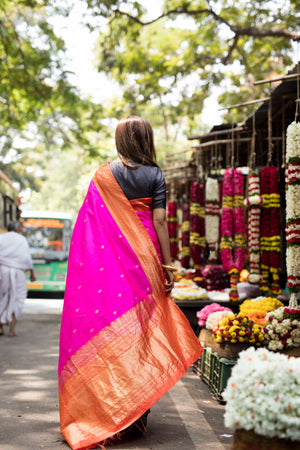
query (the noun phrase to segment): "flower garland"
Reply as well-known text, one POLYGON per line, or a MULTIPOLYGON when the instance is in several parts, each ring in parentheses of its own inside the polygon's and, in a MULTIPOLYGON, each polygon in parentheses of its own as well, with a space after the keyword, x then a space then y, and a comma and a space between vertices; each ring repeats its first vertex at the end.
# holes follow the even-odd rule
POLYGON ((205 189, 205 229, 206 241, 208 244, 209 252, 208 263, 216 263, 218 259, 218 245, 219 239, 220 217, 219 189, 218 180, 211 178, 207 178, 205 189))
POLYGON ((230 280, 231 288, 229 297, 231 301, 238 301, 237 285, 239 274, 243 268, 245 263, 245 228, 244 219, 243 198, 244 190, 242 173, 238 170, 230 168, 225 171, 223 186, 222 210, 221 229, 221 257, 222 263, 225 269, 230 275, 230 280), (233 239, 234 241, 234 250, 232 253, 233 247, 233 239))
MULTIPOLYGON (((226 402, 224 419, 226 428, 252 430, 257 434, 273 438, 290 439, 294 441, 300 441, 300 422, 299 409, 300 405, 299 394, 300 364, 300 358, 290 358, 286 355, 274 353, 262 348, 256 350, 252 347, 240 353, 237 363, 232 369, 231 376, 223 393, 223 397, 226 402)), ((290 445, 291 449, 299 447, 298 442, 290 445)), ((279 443, 276 447, 281 448, 279 443)))
POLYGON ((185 203, 182 208, 182 225, 181 229, 182 233, 182 245, 180 257, 180 260, 182 267, 186 268, 186 269, 190 267, 190 248, 189 244, 190 238, 190 205, 187 203, 185 203))
POLYGON ((195 277, 201 277, 200 268, 202 263, 204 262, 206 245, 205 240, 205 223, 204 216, 205 218, 204 195, 204 186, 197 181, 193 181, 191 185, 190 200, 190 246, 191 256, 193 260, 194 264, 195 270, 196 268, 195 277))
POLYGON ((287 246, 286 259, 287 269, 288 287, 291 293, 290 303, 290 307, 296 308, 298 306, 295 294, 300 291, 300 200, 300 123, 292 122, 287 129, 287 142, 286 161, 287 165, 286 174, 286 230, 287 246))
POLYGON ((279 275, 281 264, 280 228, 280 201, 278 175, 278 169, 273 166, 266 166, 262 168, 261 175, 261 195, 264 200, 261 212, 261 236, 260 240, 261 262, 261 267, 263 279, 262 282, 261 289, 264 293, 268 292, 271 287, 272 292, 276 295, 280 293, 279 279, 279 275), (273 280, 270 286, 270 278, 273 280))
POLYGON ((177 202, 173 201, 169 201, 167 207, 167 220, 168 230, 170 242, 170 250, 171 258, 176 259, 177 259, 178 251, 178 239, 177 234, 178 228, 177 207, 177 202))
POLYGON ((217 328, 214 329, 212 335, 216 341, 216 342, 221 343, 227 342, 234 343, 240 342, 241 343, 247 342, 256 346, 260 346, 264 339, 261 327, 246 316, 239 314, 235 315, 229 315, 219 322, 217 328))
POLYGON ((256 284, 261 282, 262 278, 260 274, 260 252, 259 248, 260 240, 260 220, 261 206, 263 203, 263 199, 260 195, 260 184, 259 175, 253 172, 249 175, 248 184, 248 190, 249 196, 245 199, 244 204, 249 208, 248 217, 248 252, 250 267, 250 273, 248 277, 248 282, 251 283, 256 284))
POLYGON ((282 307, 268 313, 265 318, 267 322, 266 326, 263 329, 264 338, 268 344, 268 349, 274 351, 292 347, 300 347, 300 310, 296 310, 282 307))

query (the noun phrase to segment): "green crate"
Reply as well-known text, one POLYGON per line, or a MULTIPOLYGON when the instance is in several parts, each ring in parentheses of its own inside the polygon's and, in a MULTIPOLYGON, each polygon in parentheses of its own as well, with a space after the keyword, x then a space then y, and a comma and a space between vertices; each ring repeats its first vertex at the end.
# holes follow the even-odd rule
POLYGON ((213 364, 211 348, 209 347, 204 347, 202 356, 201 361, 201 378, 204 382, 210 386, 211 382, 213 368, 213 364))
POLYGON ((202 357, 201 357, 193 364, 192 369, 193 367, 193 371, 200 379, 201 377, 201 372, 202 374, 201 367, 201 363, 202 357))
POLYGON ((217 353, 212 353, 212 365, 211 380, 210 387, 215 398, 221 403, 225 403, 222 397, 222 394, 225 389, 233 367, 236 363, 236 360, 229 360, 225 358, 220 358, 217 353))

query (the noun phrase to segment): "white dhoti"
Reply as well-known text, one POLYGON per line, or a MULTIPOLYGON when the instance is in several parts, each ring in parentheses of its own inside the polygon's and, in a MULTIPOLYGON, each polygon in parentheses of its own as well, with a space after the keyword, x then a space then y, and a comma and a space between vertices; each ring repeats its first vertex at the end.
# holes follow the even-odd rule
POLYGON ((24 271, 22 270, 0 265, 0 324, 6 324, 12 322, 12 315, 14 312, 16 320, 19 317, 24 305, 25 300, 27 295, 27 285, 24 271))
POLYGON ((12 231, 7 233, 0 234, 0 324, 6 324, 12 321, 12 315, 14 312, 16 320, 21 313, 27 294, 27 285, 25 275, 25 271, 33 269, 29 248, 26 238, 18 233, 12 231))

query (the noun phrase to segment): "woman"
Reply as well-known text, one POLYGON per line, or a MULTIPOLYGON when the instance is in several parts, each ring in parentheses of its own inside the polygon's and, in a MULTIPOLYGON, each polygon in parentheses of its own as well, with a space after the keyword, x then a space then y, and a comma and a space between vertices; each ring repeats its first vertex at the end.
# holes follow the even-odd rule
POLYGON ((166 196, 164 178, 156 162, 152 128, 148 122, 138 117, 128 117, 120 121, 116 131, 116 145, 120 159, 97 170, 89 187, 88 192, 79 213, 72 237, 61 329, 59 369, 59 386, 61 431, 73 450, 91 448, 126 429, 137 420, 182 377, 186 370, 202 354, 202 349, 187 320, 168 295, 173 287, 173 280, 167 227, 165 218, 166 196))

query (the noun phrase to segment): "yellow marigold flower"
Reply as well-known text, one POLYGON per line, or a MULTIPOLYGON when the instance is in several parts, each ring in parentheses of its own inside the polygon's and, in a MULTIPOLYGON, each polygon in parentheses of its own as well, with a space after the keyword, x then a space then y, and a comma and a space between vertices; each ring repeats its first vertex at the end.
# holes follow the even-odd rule
POLYGON ((239 321, 235 320, 233 321, 233 325, 238 326, 239 325, 239 321))
POLYGON ((245 333, 242 329, 239 333, 240 336, 244 336, 245 334, 245 333))
POLYGON ((239 342, 243 342, 246 340, 244 338, 240 336, 239 338, 239 342))
POLYGON ((232 338, 236 338, 236 333, 235 332, 231 332, 230 334, 232 338))
POLYGON ((215 339, 217 343, 221 343, 222 341, 221 335, 220 337, 218 337, 215 339))
POLYGON ((231 339, 231 343, 237 343, 237 340, 235 339, 231 339))

